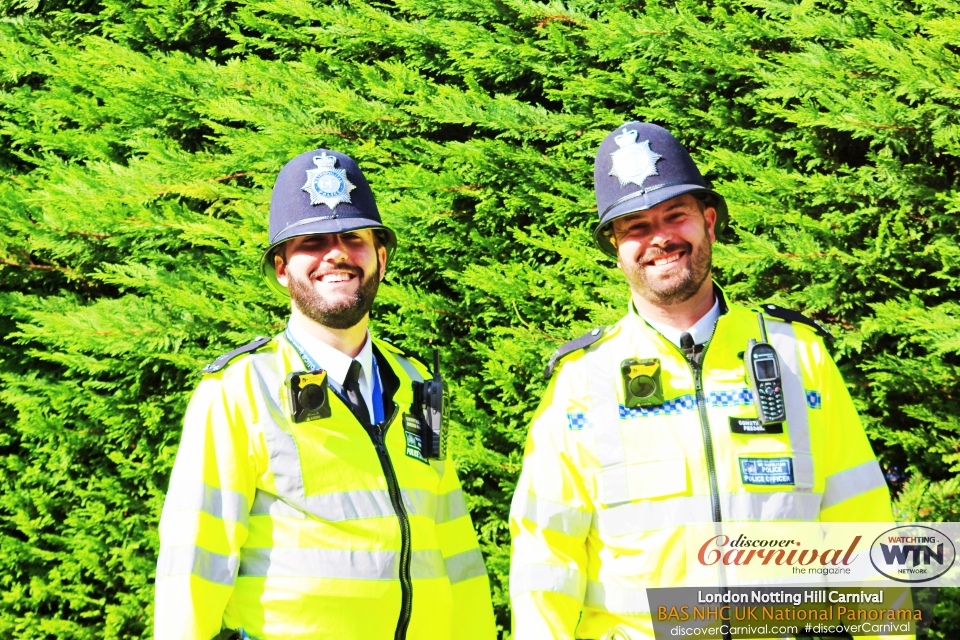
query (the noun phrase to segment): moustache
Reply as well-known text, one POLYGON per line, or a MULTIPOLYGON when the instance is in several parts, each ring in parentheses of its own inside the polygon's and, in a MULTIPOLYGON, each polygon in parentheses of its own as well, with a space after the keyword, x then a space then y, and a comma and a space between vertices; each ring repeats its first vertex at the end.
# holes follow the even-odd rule
POLYGON ((646 251, 638 262, 641 264, 649 263, 663 256, 674 252, 683 250, 690 254, 693 248, 691 244, 687 242, 674 242, 662 248, 656 247, 652 247, 646 251))
POLYGON ((351 265, 341 265, 334 267, 321 267, 311 272, 309 277, 312 279, 322 279, 325 275, 337 272, 341 272, 345 271, 353 274, 362 279, 364 275, 363 270, 359 267, 351 265))

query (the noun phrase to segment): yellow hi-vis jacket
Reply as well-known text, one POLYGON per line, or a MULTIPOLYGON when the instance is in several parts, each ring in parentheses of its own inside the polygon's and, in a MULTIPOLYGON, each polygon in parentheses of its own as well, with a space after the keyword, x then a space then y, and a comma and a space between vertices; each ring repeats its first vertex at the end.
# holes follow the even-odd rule
POLYGON ((224 628, 236 629, 255 639, 419 640, 462 639, 493 640, 496 635, 487 574, 453 462, 425 461, 408 444, 403 421, 411 418, 412 376, 423 378, 426 370, 387 342, 373 341, 383 386, 385 422, 363 427, 331 388, 327 391, 333 417, 294 423, 283 391, 286 375, 306 368, 294 347, 281 334, 255 352, 241 356, 220 372, 205 375, 189 403, 182 437, 160 523, 160 553, 157 567, 155 625, 156 638, 210 640, 224 628))
POLYGON ((509 519, 513 543, 510 584, 515 640, 600 638, 618 624, 633 630, 637 637, 654 638, 646 588, 685 586, 686 564, 685 525, 694 523, 780 521, 892 521, 888 488, 840 375, 818 335, 806 325, 766 318, 768 337, 780 356, 788 418, 781 433, 733 433, 730 418, 757 418, 740 354, 751 339, 761 340, 757 313, 732 304, 720 317, 702 358, 699 376, 683 353, 637 315, 632 306, 628 314, 588 348, 570 354, 552 378, 534 418, 509 519), (626 358, 659 358, 665 403, 655 407, 625 408, 620 363, 626 358), (770 461, 779 473, 757 471, 760 459, 770 461))

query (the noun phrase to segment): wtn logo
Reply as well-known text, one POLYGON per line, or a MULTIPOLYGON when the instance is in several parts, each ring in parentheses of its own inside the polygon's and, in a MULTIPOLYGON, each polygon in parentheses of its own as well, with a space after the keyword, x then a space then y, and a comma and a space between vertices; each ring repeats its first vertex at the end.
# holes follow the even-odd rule
POLYGON ((887 531, 875 540, 870 551, 870 560, 877 571, 889 578, 904 582, 926 582, 943 575, 953 564, 956 558, 956 549, 951 539, 939 531, 930 527, 914 525, 906 525, 887 531))
POLYGON ((894 545, 880 544, 881 550, 886 564, 906 565, 912 555, 912 565, 916 567, 922 563, 928 566, 934 558, 937 563, 942 565, 944 561, 944 546, 942 542, 936 545, 936 552, 927 544, 916 544, 920 542, 936 543, 936 538, 900 538, 891 536, 888 542, 898 543, 894 545), (908 540, 915 544, 902 544, 908 540))

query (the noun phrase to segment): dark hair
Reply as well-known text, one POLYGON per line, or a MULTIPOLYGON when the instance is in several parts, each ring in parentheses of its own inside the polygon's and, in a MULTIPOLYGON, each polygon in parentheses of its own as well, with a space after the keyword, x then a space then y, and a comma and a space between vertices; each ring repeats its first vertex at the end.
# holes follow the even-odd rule
POLYGON ((387 246, 389 242, 389 236, 388 232, 383 229, 378 228, 373 230, 374 240, 374 245, 376 249, 382 248, 387 246))

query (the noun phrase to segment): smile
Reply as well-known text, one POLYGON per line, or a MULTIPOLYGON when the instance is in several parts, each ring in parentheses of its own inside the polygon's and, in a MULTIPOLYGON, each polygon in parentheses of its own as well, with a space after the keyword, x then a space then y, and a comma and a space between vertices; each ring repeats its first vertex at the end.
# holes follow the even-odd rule
POLYGON ((335 283, 348 281, 354 278, 354 274, 347 272, 335 272, 331 273, 328 273, 321 276, 320 281, 324 283, 335 283))
POLYGON ((660 256, 645 263, 647 266, 662 267, 673 263, 679 260, 685 255, 685 251, 681 250, 669 254, 660 256))

